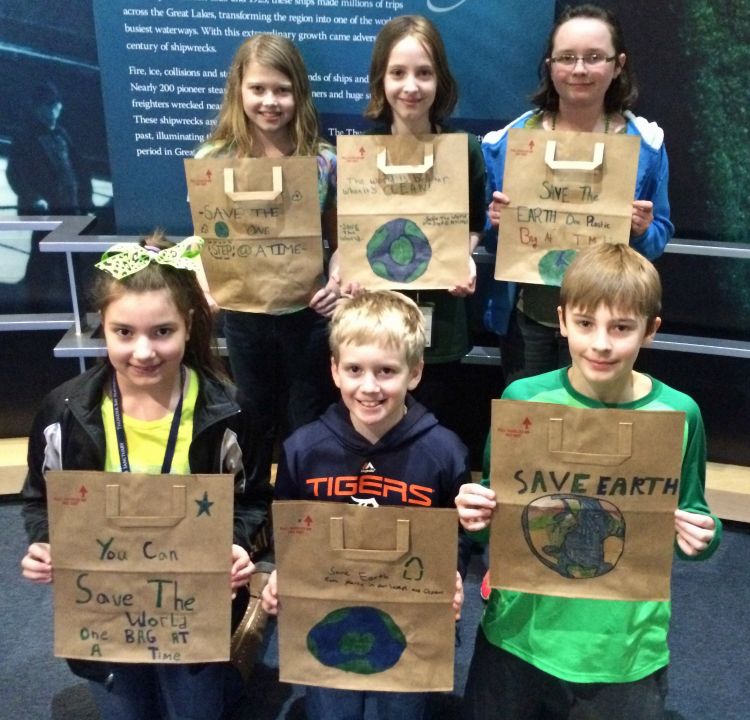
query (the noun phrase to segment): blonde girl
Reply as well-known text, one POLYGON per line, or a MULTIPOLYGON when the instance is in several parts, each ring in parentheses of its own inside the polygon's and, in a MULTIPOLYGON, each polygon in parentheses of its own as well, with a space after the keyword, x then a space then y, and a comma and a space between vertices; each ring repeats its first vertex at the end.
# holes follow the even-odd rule
MULTIPOLYGON (((287 433, 317 418, 334 398, 328 367, 327 321, 340 295, 335 251, 330 260, 328 281, 311 288, 309 306, 302 307, 291 304, 275 314, 225 311, 224 329, 232 372, 262 442, 257 471, 264 478, 269 477, 273 448, 283 426, 287 433), (279 412, 279 398, 287 396, 286 414, 279 412)), ((245 41, 236 52, 229 70, 225 93, 215 130, 197 152, 195 157, 261 157, 316 156, 318 163, 318 185, 323 235, 334 252, 336 244, 335 226, 336 160, 334 148, 320 137, 317 114, 313 105, 307 74, 301 54, 291 41, 275 35, 259 34, 245 41)))

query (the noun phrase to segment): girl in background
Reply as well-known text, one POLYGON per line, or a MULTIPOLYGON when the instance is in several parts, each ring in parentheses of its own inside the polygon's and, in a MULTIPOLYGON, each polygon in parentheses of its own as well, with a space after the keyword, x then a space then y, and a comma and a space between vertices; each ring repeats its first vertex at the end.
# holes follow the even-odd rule
MULTIPOLYGON (((269 478, 274 445, 285 419, 279 417, 279 398, 287 396, 286 432, 317 419, 335 396, 330 377, 327 341, 327 321, 340 297, 336 252, 330 258, 328 282, 322 277, 316 286, 310 288, 309 306, 290 305, 276 314, 225 311, 224 328, 232 373, 261 443, 257 471, 262 479, 269 478)), ((275 35, 259 34, 245 41, 236 52, 230 67, 224 96, 215 131, 196 152, 196 158, 279 158, 289 156, 316 156, 318 161, 318 186, 323 236, 334 252, 336 245, 336 158, 334 148, 319 136, 318 116, 313 105, 307 73, 301 54, 291 41, 275 35)))
MULTIPOLYGON (((502 191, 508 128, 522 128, 607 133, 626 133, 640 137, 640 149, 629 245, 652 261, 658 258, 674 233, 668 199, 668 163, 663 132, 659 126, 633 114, 630 109, 637 98, 637 87, 628 60, 622 31, 618 19, 609 11, 590 3, 565 9, 552 28, 540 67, 541 84, 531 99, 538 108, 522 115, 505 128, 488 134, 482 144, 488 174, 488 189, 493 198, 489 214, 491 228, 488 234, 488 245, 496 246, 500 213, 510 200, 502 191)), ((502 364, 506 385, 516 379, 554 370, 570 362, 566 341, 560 336, 558 319, 559 287, 496 282, 492 286, 485 314, 485 325, 501 337, 502 364)))
MULTIPOLYGON (((250 480, 244 468, 253 463, 249 432, 231 386, 225 381, 220 362, 211 350, 212 316, 195 273, 201 241, 191 237, 174 246, 157 233, 135 245, 119 245, 106 252, 98 266, 92 297, 101 316, 108 360, 65 383, 49 393, 34 421, 29 441, 29 469, 22 492, 25 527, 31 544, 21 564, 23 575, 34 583, 51 583, 54 572, 50 553, 45 472, 49 470, 89 470, 152 473, 231 473, 235 478, 234 539, 226 551, 233 590, 245 586, 254 568, 248 553, 263 551, 271 486, 250 480)), ((183 665, 69 661, 72 671, 90 680, 91 690, 105 720, 153 720, 198 717, 208 720, 228 718, 243 694, 239 672, 228 662, 183 665)))
MULTIPOLYGON (((413 15, 396 16, 382 27, 375 40, 369 74, 371 98, 364 115, 377 123, 368 134, 416 135, 461 132, 446 125, 458 99, 457 83, 451 73, 442 39, 436 27, 425 17, 413 15)), ((440 290, 413 291, 406 293, 432 316, 431 334, 425 353, 425 366, 421 382, 414 396, 436 414, 441 422, 460 434, 455 422, 451 423, 449 410, 461 402, 460 361, 469 349, 468 313, 464 298, 474 293, 476 281, 476 267, 470 255, 465 282, 448 291, 440 290)), ((469 165, 469 222, 470 234, 467 240, 469 251, 473 251, 479 243, 486 220, 484 163, 479 142, 471 133, 468 137, 469 165)))

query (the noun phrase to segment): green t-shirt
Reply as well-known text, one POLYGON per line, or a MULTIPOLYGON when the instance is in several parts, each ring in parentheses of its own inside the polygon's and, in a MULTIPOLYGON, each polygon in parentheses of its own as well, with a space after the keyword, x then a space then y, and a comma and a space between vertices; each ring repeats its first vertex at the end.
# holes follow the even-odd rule
MULTIPOLYGON (((128 458, 132 472, 152 474, 160 474, 173 416, 172 412, 157 420, 147 421, 132 418, 124 414, 123 420, 128 450, 128 458)), ((197 374, 192 370, 188 370, 189 374, 188 387, 184 397, 177 440, 171 468, 171 474, 187 474, 191 472, 189 462, 189 450, 193 433, 193 420, 196 401, 198 396, 199 382, 197 374)), ((101 406, 105 433, 106 447, 105 471, 118 473, 121 469, 112 402, 108 395, 104 395, 101 406)))
MULTIPOLYGON (((515 592, 493 589, 481 622, 485 635, 490 642, 521 658, 545 672, 564 680, 582 683, 614 683, 637 681, 669 663, 667 640, 671 609, 671 602, 652 602, 576 599, 515 592)), ((573 407, 590 408, 616 407, 622 409, 681 411, 686 415, 679 500, 679 508, 689 511, 710 514, 704 495, 705 479, 705 434, 699 408, 690 397, 652 378, 652 389, 645 397, 630 403, 607 405, 582 395, 573 388, 568 379, 568 367, 512 383, 503 394, 504 399, 556 403, 573 407)), ((685 559, 707 559, 715 550, 721 539, 721 522, 716 518, 716 531, 711 545, 696 558, 685 556, 676 545, 677 555, 685 559)), ((485 450, 483 484, 489 484, 490 443, 489 438, 485 450)), ((474 535, 478 539, 486 539, 487 531, 474 535)))

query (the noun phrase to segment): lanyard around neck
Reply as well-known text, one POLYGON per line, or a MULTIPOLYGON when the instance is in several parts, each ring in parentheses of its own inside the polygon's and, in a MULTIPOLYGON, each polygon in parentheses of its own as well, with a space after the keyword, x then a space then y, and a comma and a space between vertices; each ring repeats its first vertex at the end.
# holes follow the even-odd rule
MULTIPOLYGON (((126 435, 124 430, 123 417, 121 405, 121 396, 117 382, 116 374, 113 370, 111 378, 111 397, 113 408, 114 422, 121 468, 121 472, 130 472, 126 435)), ((185 380, 185 367, 180 365, 180 392, 178 402, 174 411, 162 465, 161 473, 166 475, 170 472, 175 450, 181 418, 185 380)))

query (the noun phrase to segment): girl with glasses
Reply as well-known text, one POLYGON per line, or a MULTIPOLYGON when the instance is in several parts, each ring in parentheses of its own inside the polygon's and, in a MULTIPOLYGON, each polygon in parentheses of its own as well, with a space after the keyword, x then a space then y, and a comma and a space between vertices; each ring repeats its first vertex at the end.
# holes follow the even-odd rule
MULTIPOLYGON (((611 12, 591 3, 565 9, 553 25, 540 66, 540 86, 531 98, 537 109, 526 112, 503 129, 489 133, 482 144, 487 169, 488 191, 491 195, 486 245, 491 249, 499 240, 497 232, 500 216, 510 199, 503 191, 503 176, 507 143, 507 131, 512 128, 533 128, 582 132, 623 133, 640 136, 640 148, 635 195, 632 211, 630 245, 650 260, 658 259, 674 232, 667 195, 668 164, 663 131, 659 126, 633 114, 631 110, 637 96, 636 82, 630 67, 620 24, 611 12)), ((486 327, 501 336, 502 362, 506 385, 516 379, 556 369, 570 362, 566 345, 558 330, 559 287, 524 285, 495 281, 490 292, 484 316, 486 327)))

